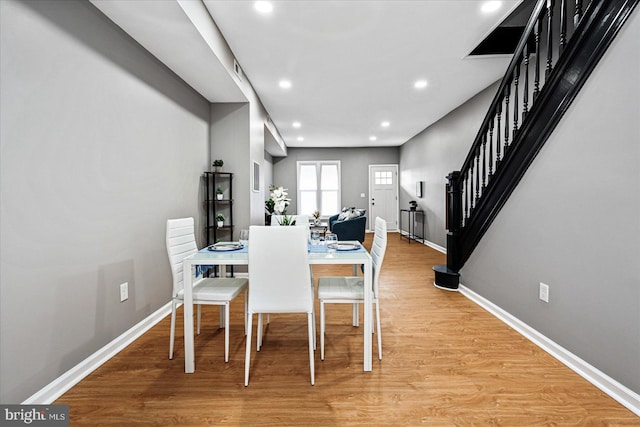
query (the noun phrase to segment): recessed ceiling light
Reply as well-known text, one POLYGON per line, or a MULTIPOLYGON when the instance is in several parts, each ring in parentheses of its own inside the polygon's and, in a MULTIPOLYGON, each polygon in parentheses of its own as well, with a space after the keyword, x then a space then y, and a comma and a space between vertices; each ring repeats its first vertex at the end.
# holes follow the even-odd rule
POLYGON ((386 121, 383 121, 381 124, 382 127, 388 127, 390 126, 390 122, 386 121))
POLYGON ((279 82, 279 86, 284 89, 288 89, 291 88, 292 85, 290 81, 286 80, 282 80, 279 82))
POLYGON ((299 128, 301 127, 301 123, 299 122, 293 122, 292 125, 294 128, 299 128))
POLYGON ((418 89, 422 89, 426 88, 428 83, 427 82, 426 80, 419 80, 414 83, 414 87, 418 89))
POLYGON ((297 141, 301 142, 304 141, 304 138, 301 136, 297 138, 297 141))
POLYGON ((370 136, 369 139, 371 141, 376 141, 377 139, 377 137, 375 136, 370 136))
POLYGON ((273 6, 270 2, 266 1, 255 1, 254 6, 255 10, 259 12, 264 14, 272 12, 273 8, 273 6))
POLYGON ((481 7, 481 11, 484 13, 491 13, 497 11, 502 5, 502 1, 486 1, 481 7))

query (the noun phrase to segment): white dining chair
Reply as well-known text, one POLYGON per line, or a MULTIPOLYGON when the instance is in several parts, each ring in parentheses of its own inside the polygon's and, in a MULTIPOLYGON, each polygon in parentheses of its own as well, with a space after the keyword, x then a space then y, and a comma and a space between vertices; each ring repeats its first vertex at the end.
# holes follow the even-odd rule
MULTIPOLYGON (((193 218, 168 219, 166 229, 166 245, 173 278, 172 306, 171 321, 169 359, 173 358, 175 331, 176 310, 179 305, 184 303, 183 274, 183 259, 197 252, 194 231, 194 222, 193 218)), ((231 301, 241 293, 245 293, 245 332, 246 326, 247 292, 248 282, 247 278, 201 278, 193 281, 192 293, 193 297, 193 304, 197 304, 197 333, 200 334, 201 304, 223 306, 225 319, 225 362, 229 361, 229 306, 231 301)))
MULTIPOLYGON (((250 363, 253 314, 270 313, 307 313, 311 384, 314 385, 313 314, 314 296, 310 281, 309 259, 307 241, 307 231, 302 227, 276 227, 250 226, 249 263, 249 277, 250 287, 248 309, 248 320, 246 344, 245 373, 245 386, 248 386, 250 363)), ((258 336, 261 336, 262 322, 258 322, 258 336)))
MULTIPOLYGON (((308 238, 310 238, 310 224, 308 215, 286 215, 286 216, 295 221, 295 226, 303 227, 306 229, 308 238)), ((271 226, 281 226, 285 215, 272 215, 271 218, 271 226)), ((257 349, 259 352, 262 344, 261 334, 260 332, 258 335, 257 349)), ((314 313, 314 322, 313 326, 314 338, 314 350, 316 347, 315 337, 316 335, 315 312, 314 313)), ((313 288, 314 284, 313 270, 309 265, 311 276, 310 280, 313 288)), ((258 314, 258 324, 262 326, 262 314, 258 314)), ((267 313, 267 325, 270 321, 270 314, 267 313)), ((315 289, 314 294, 315 296, 315 289)))
MULTIPOLYGON (((321 360, 324 360, 325 323, 325 304, 330 303, 337 303, 360 304, 364 304, 364 278, 356 276, 322 277, 318 279, 318 296, 320 303, 320 338, 321 360)), ((373 277, 372 276, 373 294, 373 302, 375 305, 375 317, 376 321, 374 330, 377 335, 378 347, 378 354, 380 361, 382 357, 381 329, 380 324, 379 293, 379 278, 387 244, 387 224, 385 220, 376 216, 374 239, 371 250, 373 277)))

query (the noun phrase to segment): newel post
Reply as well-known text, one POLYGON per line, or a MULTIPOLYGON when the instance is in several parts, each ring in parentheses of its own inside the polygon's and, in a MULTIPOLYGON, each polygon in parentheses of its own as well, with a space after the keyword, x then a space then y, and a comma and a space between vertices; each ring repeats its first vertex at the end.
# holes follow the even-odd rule
POLYGON ((459 236, 462 225, 462 182, 460 178, 461 175, 459 171, 454 171, 447 176, 446 209, 447 247, 447 265, 437 265, 433 267, 435 275, 434 285, 441 289, 453 291, 457 291, 459 284, 459 276, 458 269, 460 259, 459 236))

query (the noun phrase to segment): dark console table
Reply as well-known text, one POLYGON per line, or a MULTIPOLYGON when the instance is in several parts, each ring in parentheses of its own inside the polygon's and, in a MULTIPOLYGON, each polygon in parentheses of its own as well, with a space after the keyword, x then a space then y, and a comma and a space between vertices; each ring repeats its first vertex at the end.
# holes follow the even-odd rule
POLYGON ((413 240, 414 241, 419 241, 424 244, 424 236, 425 214, 423 210, 400 209, 400 213, 399 222, 400 234, 400 238, 406 238, 409 243, 413 240), (416 236, 416 215, 420 215, 422 218, 422 232, 420 236, 416 236), (403 215, 405 212, 408 220, 407 234, 403 234, 403 230, 402 226, 403 222, 403 215))

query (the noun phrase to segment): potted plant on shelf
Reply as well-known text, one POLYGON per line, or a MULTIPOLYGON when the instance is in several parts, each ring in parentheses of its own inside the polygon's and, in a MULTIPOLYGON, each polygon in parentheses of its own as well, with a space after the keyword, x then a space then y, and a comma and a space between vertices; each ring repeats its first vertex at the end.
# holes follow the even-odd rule
POLYGON ((214 171, 216 172, 220 172, 222 167, 224 163, 223 160, 219 159, 216 160, 215 159, 212 165, 214 167, 214 171))
POLYGON ((320 211, 317 210, 313 212, 314 223, 315 225, 319 225, 320 223, 320 215, 321 215, 320 211))
POLYGON ((216 196, 217 200, 222 200, 223 198, 223 189, 220 187, 219 186, 216 190, 216 196))
POLYGON ((223 214, 217 214, 216 216, 217 226, 218 228, 222 228, 224 226, 224 222, 225 218, 223 214))

